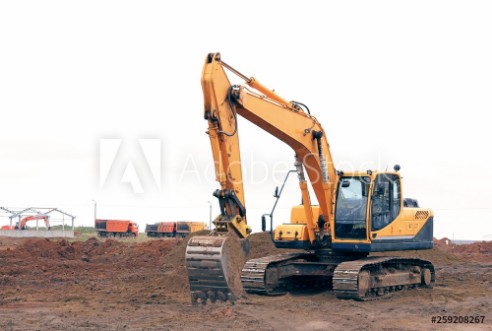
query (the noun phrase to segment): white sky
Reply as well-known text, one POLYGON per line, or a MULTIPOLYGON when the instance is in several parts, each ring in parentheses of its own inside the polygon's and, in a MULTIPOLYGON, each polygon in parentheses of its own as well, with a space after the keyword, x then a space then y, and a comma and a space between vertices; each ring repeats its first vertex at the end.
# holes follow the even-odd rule
MULTIPOLYGON (((218 186, 212 176, 210 148, 203 113, 203 103, 200 76, 206 53, 220 51, 224 60, 242 72, 255 77, 286 99, 305 102, 325 128, 338 169, 383 169, 399 162, 404 178, 404 196, 417 198, 421 205, 435 210, 435 235, 466 239, 492 239, 492 177, 487 175, 492 159, 489 146, 492 136, 489 125, 492 106, 492 4, 488 1, 308 1, 213 1, 5 1, 0 3, 0 206, 21 207, 37 206, 58 207, 76 215, 78 225, 93 225, 93 199, 97 200, 98 217, 134 219, 141 224, 172 220, 208 220, 209 200, 217 214, 217 203, 211 194, 218 186), (100 147, 105 150, 109 141, 100 139, 121 139, 122 143, 114 159, 105 153, 101 162, 100 147), (146 163, 138 139, 151 139, 148 156, 146 163), (100 162, 111 167, 104 184, 100 183, 100 162), (142 193, 135 193, 130 184, 120 182, 140 178, 142 193)), ((239 124, 246 179, 245 187, 248 219, 255 231, 260 231, 260 215, 271 209, 273 188, 283 180, 283 172, 293 164, 293 151, 242 119, 239 124)), ((277 222, 288 221, 290 206, 300 201, 294 176, 290 181, 275 217, 277 222)))

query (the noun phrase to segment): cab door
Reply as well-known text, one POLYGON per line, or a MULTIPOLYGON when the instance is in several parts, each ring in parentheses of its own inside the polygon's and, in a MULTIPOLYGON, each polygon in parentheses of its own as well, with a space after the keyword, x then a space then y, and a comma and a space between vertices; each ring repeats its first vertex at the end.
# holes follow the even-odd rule
POLYGON ((371 218, 371 231, 378 231, 386 227, 396 219, 400 213, 401 207, 401 189, 400 176, 393 174, 378 174, 375 180, 374 187, 374 191, 372 199, 371 218))
POLYGON ((370 187, 370 176, 354 176, 352 177, 342 177, 338 183, 336 204, 335 209, 334 232, 334 241, 365 242, 368 240, 367 235, 368 231, 367 226, 367 216, 370 187))

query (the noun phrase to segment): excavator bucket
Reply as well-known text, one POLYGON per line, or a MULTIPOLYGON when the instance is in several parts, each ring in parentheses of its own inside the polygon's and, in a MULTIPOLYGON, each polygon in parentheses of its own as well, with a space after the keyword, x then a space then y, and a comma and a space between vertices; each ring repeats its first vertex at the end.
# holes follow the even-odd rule
POLYGON ((217 300, 225 301, 229 300, 233 303, 242 295, 243 291, 240 278, 241 271, 245 258, 240 240, 231 236, 195 236, 189 240, 186 251, 186 263, 189 280, 192 303, 195 304, 199 303, 206 304, 207 300, 214 302, 217 300))

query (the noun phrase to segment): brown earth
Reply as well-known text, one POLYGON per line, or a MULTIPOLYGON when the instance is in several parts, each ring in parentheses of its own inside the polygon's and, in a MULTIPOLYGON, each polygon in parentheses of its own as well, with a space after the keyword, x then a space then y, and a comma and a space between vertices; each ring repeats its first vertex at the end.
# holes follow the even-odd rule
POLYGON ((451 240, 447 238, 443 238, 439 240, 434 240, 435 246, 444 251, 451 253, 456 254, 464 258, 480 262, 492 262, 492 241, 473 242, 472 244, 460 245, 453 244, 451 240))
MULTIPOLYGON (((330 290, 298 292, 276 297, 247 295, 234 305, 222 303, 204 306, 193 306, 190 302, 184 258, 187 239, 150 240, 142 243, 134 243, 130 240, 115 241, 110 239, 103 241, 93 238, 83 242, 78 241, 71 243, 65 240, 0 238, 0 330, 255 330, 426 330, 430 329, 469 330, 492 329, 492 242, 475 243, 470 245, 446 245, 446 239, 436 240, 436 248, 428 251, 412 251, 397 253, 401 256, 414 256, 430 260, 435 264, 437 281, 434 289, 396 292, 392 297, 370 302, 361 302, 337 299, 330 290), (433 324, 430 319, 436 315, 471 316, 485 316, 485 324, 433 324)), ((250 237, 251 251, 249 259, 285 251, 274 248, 267 234, 255 234, 250 237)))

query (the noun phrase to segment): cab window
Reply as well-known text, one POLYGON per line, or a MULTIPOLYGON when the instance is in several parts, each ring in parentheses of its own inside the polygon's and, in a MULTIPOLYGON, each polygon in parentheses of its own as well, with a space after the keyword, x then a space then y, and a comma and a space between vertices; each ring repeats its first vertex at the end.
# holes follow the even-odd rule
POLYGON ((337 196, 335 212, 335 237, 346 239, 366 239, 366 213, 369 189, 370 179, 369 177, 343 177, 339 182, 337 193, 337 196))
POLYGON ((399 215, 401 206, 401 189, 400 178, 398 175, 390 174, 379 174, 376 178, 374 185, 374 191, 372 203, 372 230, 380 230, 395 220, 398 215, 399 215))

